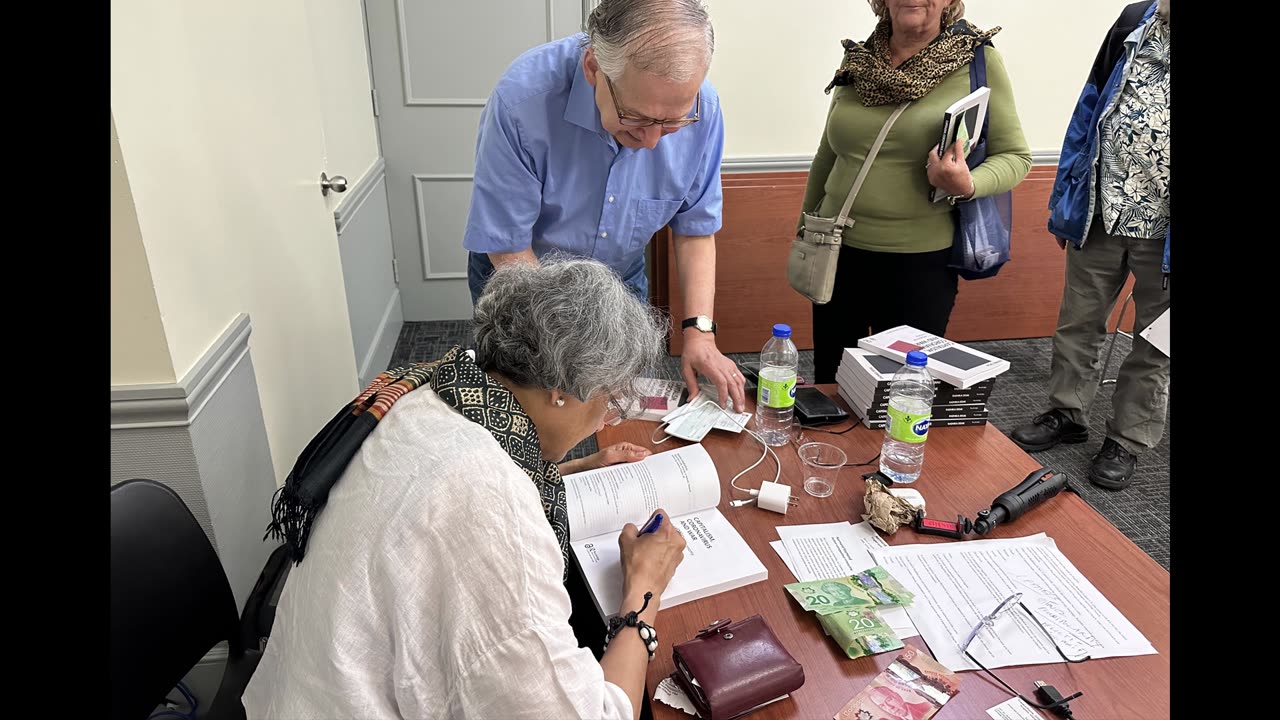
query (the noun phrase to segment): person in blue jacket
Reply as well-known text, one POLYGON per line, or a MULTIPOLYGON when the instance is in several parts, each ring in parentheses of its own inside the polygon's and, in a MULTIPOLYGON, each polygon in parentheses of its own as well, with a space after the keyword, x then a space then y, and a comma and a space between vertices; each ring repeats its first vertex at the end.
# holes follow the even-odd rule
MULTIPOLYGON (((1048 410, 1012 433, 1012 439, 1027 451, 1043 451, 1062 443, 1080 443, 1089 440, 1088 412, 1101 380, 1100 352, 1107 337, 1107 322, 1130 272, 1134 277, 1135 330, 1142 331, 1169 308, 1170 165, 1169 76, 1170 59, 1169 0, 1146 0, 1128 5, 1106 35, 1068 127, 1051 196, 1048 228, 1066 252, 1066 280, 1052 351, 1048 410)), ((1163 436, 1167 410, 1170 358, 1135 333, 1133 347, 1120 369, 1104 442, 1092 461, 1088 477, 1093 484, 1113 491, 1131 485, 1138 455, 1156 446, 1163 436)))

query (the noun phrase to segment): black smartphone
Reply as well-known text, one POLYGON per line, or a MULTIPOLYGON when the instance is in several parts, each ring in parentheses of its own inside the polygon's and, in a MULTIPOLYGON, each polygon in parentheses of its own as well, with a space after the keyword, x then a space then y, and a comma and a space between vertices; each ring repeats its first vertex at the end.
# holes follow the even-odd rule
POLYGON ((848 414, 842 409, 828 396, 810 385, 796 388, 795 403, 795 411, 803 425, 822 425, 838 423, 848 418, 848 414))
POLYGON ((748 395, 754 395, 757 389, 758 373, 758 362, 746 361, 741 361, 736 363, 744 378, 744 392, 748 395))

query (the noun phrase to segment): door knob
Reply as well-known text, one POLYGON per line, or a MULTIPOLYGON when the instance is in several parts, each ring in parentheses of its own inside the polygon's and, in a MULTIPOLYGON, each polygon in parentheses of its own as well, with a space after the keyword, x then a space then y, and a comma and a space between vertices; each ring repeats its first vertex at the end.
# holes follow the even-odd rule
POLYGON ((347 190, 348 184, 346 177, 338 175, 329 178, 326 173, 322 172, 320 183, 323 195, 327 196, 331 190, 338 193, 342 193, 347 190))

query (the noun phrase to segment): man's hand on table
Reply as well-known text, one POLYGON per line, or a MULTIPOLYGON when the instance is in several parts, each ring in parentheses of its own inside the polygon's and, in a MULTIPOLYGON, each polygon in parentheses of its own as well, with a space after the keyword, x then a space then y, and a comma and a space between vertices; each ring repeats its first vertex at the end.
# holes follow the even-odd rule
POLYGON ((705 377, 715 386, 722 406, 726 398, 732 399, 733 412, 744 412, 746 407, 744 389, 745 381, 734 362, 722 354, 716 346, 714 335, 700 332, 695 329, 685 329, 685 342, 682 359, 682 374, 689 391, 689 400, 694 399, 700 391, 697 380, 699 374, 705 377))

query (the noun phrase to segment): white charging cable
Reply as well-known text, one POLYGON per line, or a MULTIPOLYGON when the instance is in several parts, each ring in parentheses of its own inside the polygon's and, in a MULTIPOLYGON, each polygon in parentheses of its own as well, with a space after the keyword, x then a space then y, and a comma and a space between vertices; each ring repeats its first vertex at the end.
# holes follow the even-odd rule
MULTIPOLYGON (((754 503, 759 494, 760 490, 740 487, 735 482, 740 478, 760 465, 767 456, 772 456, 776 465, 775 477, 772 482, 776 483, 780 480, 781 466, 780 460, 772 448, 762 437, 742 423, 717 403, 713 401, 708 397, 703 397, 701 403, 710 403, 732 423, 758 441, 765 450, 757 461, 733 477, 730 483, 734 489, 751 495, 751 499, 743 500, 734 500, 730 502, 730 507, 739 507, 754 503)), ((651 443, 655 445, 665 442, 674 436, 668 435, 660 440, 654 440, 654 436, 671 422, 663 422, 651 435, 651 443)), ((692 412, 696 410, 697 406, 690 408, 687 412, 692 412)))

